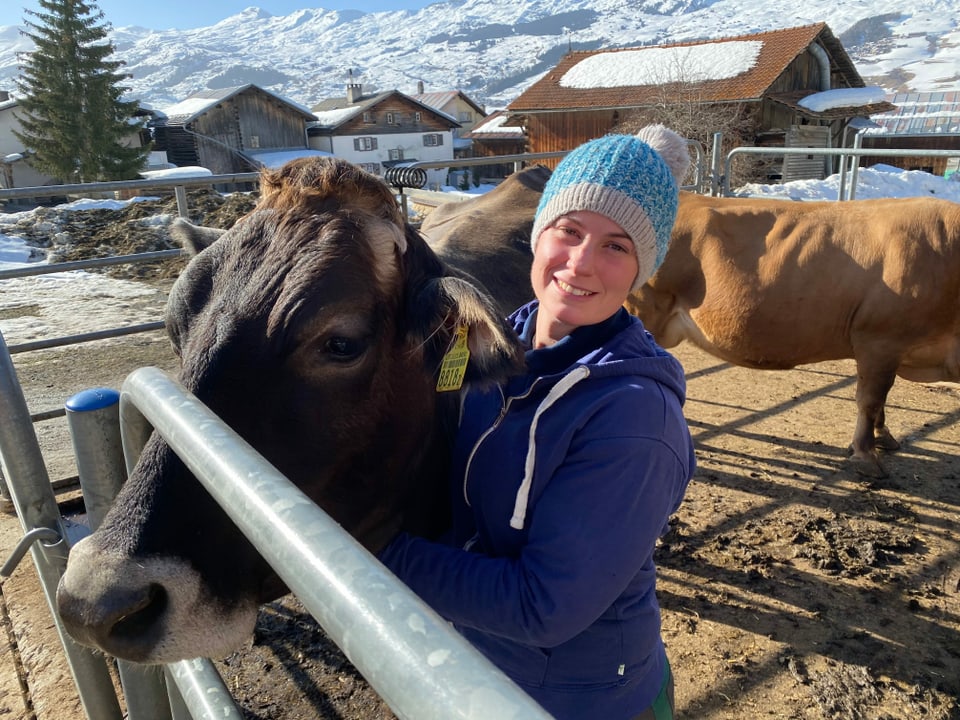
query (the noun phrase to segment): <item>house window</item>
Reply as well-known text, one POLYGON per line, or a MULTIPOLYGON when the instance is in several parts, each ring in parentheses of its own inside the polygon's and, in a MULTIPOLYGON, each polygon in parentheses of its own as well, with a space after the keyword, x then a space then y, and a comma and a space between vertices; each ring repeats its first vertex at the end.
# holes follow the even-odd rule
POLYGON ((473 113, 469 111, 461 111, 459 113, 458 120, 461 122, 471 122, 473 119, 473 113))
POLYGON ((425 147, 432 146, 439 146, 443 145, 443 138, 442 134, 438 133, 432 133, 423 135, 423 144, 425 147))
POLYGON ((364 123, 371 124, 375 122, 374 115, 371 111, 364 111, 362 117, 364 123))
POLYGON ((404 154, 402 148, 398 148, 394 149, 390 149, 388 152, 389 156, 389 160, 393 161, 402 160, 404 159, 404 154))
POLYGON ((248 146, 250 148, 260 148, 260 139, 258 135, 251 135, 249 139, 248 146))
POLYGON ((366 136, 354 138, 354 149, 357 151, 369 151, 377 149, 377 138, 373 137, 366 136))
POLYGON ((419 112, 415 112, 414 115, 414 121, 418 123, 421 122, 421 113, 419 112))
POLYGON ((386 123, 389 125, 397 124, 395 122, 395 114, 392 112, 387 112, 386 115, 386 123))
POLYGON ((358 167, 367 172, 372 174, 379 175, 380 173, 380 163, 358 163, 358 167))

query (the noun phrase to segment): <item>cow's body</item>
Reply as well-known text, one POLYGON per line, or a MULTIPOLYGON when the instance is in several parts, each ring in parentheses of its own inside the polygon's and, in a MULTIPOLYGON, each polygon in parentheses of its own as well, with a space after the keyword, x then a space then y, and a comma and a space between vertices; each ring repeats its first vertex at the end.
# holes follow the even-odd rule
MULTIPOLYGON (((459 325, 469 328, 472 378, 501 377, 517 368, 521 355, 512 333, 488 299, 471 284, 451 276, 418 234, 404 224, 389 188, 343 161, 310 159, 264 176, 264 194, 256 209, 192 260, 174 286, 168 305, 167 325, 181 360, 180 381, 371 550, 378 550, 401 525, 429 534, 433 523, 441 527, 446 494, 445 411, 456 406, 457 393, 436 393, 437 371, 459 325)), ((251 635, 258 605, 285 592, 276 576, 156 433, 98 531, 74 547, 58 595, 59 610, 69 632, 77 639, 125 659, 153 663, 228 653, 251 635)))
MULTIPOLYGON (((875 447, 894 450, 898 445, 885 426, 884 404, 897 375, 917 382, 960 381, 960 205, 929 198, 815 202, 743 198, 713 198, 683 192, 669 252, 657 274, 626 302, 629 310, 640 317, 662 346, 670 348, 685 340, 730 363, 754 368, 785 369, 820 361, 851 358, 856 361, 858 418, 851 447, 856 470, 871 475, 883 475, 875 447)), ((444 207, 443 240, 449 246, 471 245, 471 273, 497 297, 528 287, 530 253, 523 268, 516 261, 517 231, 529 230, 545 177, 538 186, 501 185, 496 191, 511 196, 486 205, 479 199, 444 207), (497 213, 496 207, 513 206, 513 214, 497 213)))
POLYGON ((874 445, 894 450, 898 445, 885 426, 884 403, 897 375, 917 382, 960 381, 960 204, 929 198, 865 200, 840 203, 738 198, 712 198, 684 193, 669 253, 657 274, 626 303, 665 348, 686 340, 729 362, 753 368, 784 369, 820 361, 851 358, 856 360, 858 417, 851 450, 858 469, 868 474, 882 474, 874 445))

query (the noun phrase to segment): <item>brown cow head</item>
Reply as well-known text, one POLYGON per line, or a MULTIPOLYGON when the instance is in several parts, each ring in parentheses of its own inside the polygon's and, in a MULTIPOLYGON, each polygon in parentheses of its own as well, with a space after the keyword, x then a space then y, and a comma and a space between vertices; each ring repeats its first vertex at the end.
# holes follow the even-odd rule
MULTIPOLYGON (((263 177, 263 198, 253 211, 192 259, 172 290, 167 309, 167 326, 181 362, 179 380, 370 550, 380 549, 401 526, 426 534, 443 528, 446 502, 444 420, 458 393, 436 393, 437 371, 458 326, 467 326, 471 356, 467 382, 501 378, 518 368, 522 356, 511 330, 477 287, 452 276, 420 237, 403 222, 390 190, 377 179, 340 159, 315 159, 296 161, 263 177)), ((60 612, 68 631, 78 640, 121 658, 150 663, 229 653, 251 635, 258 605, 285 592, 280 581, 161 438, 155 433, 99 530, 75 546, 57 595, 60 612)))

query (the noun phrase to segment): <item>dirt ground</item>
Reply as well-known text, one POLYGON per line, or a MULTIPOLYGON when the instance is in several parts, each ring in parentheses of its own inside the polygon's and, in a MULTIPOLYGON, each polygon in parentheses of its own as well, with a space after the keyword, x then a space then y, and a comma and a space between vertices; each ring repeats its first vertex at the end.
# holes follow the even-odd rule
MULTIPOLYGON (((852 361, 823 363, 790 371, 760 371, 731 367, 687 345, 673 349, 688 373, 687 412, 700 466, 659 553, 664 635, 676 677, 678 719, 733 720, 757 717, 793 719, 960 719, 960 389, 897 382, 888 402, 887 422, 904 447, 884 460, 890 476, 879 480, 862 478, 843 464, 854 427, 854 369, 852 361)), ((394 717, 294 598, 264 606, 251 646, 216 663, 248 720, 368 720, 394 717)), ((0 616, 0 718, 72 720, 83 715, 31 563, 25 561, 1 587, 9 618, 0 616)), ((79 389, 101 385, 118 386, 130 369, 149 364, 171 369, 174 363, 161 332, 72 348, 25 353, 13 357, 31 412, 54 408, 79 389)), ((55 419, 36 425, 52 479, 72 474, 65 429, 55 419)), ((0 516, 0 551, 5 559, 19 534, 16 519, 0 516)), ((65 511, 77 506, 72 492, 60 492, 65 511)))

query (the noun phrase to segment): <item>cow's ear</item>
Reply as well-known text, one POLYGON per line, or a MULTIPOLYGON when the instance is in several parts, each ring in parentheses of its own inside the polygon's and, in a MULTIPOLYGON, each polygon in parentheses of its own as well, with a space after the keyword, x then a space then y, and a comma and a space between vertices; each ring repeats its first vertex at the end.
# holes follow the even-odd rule
POLYGON ((429 362, 439 368, 444 356, 453 349, 458 337, 458 329, 464 329, 470 354, 463 382, 478 383, 499 382, 520 371, 524 363, 524 354, 520 341, 512 327, 500 314, 490 297, 471 282, 457 277, 443 276, 430 279, 421 286, 415 301, 415 306, 435 308, 428 318, 421 312, 416 315, 420 319, 414 331, 426 348, 429 362))
POLYGON ((195 225, 182 218, 178 217, 169 224, 169 231, 171 238, 177 242, 191 255, 197 255, 228 231, 221 229, 195 225))

